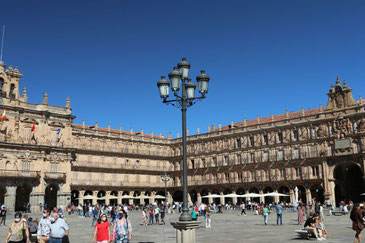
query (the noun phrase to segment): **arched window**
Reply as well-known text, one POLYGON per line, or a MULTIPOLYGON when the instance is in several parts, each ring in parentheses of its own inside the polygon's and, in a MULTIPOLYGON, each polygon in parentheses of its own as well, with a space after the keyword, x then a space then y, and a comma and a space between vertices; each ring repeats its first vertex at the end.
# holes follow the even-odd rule
POLYGON ((13 94, 15 87, 14 83, 13 85, 12 83, 10 87, 9 98, 11 99, 15 99, 16 98, 14 92, 13 94))

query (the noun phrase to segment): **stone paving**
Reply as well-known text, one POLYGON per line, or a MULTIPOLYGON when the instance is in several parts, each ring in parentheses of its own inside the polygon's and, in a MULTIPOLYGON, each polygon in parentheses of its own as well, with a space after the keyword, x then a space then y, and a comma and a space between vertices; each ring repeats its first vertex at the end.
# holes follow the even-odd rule
MULTIPOLYGON (((196 230, 196 242, 200 243, 211 242, 221 242, 225 243, 236 242, 274 243, 279 242, 306 242, 308 240, 298 239, 294 230, 302 228, 296 224, 297 214, 292 212, 284 212, 283 217, 283 226, 276 226, 276 214, 269 214, 269 223, 266 227, 263 222, 263 216, 253 215, 253 212, 248 212, 248 216, 240 216, 238 211, 232 211, 226 211, 222 214, 212 214, 212 228, 205 228, 205 222, 200 217, 198 220, 202 221, 201 228, 196 230)), ((141 226, 141 211, 137 212, 130 212, 133 228, 133 237, 132 242, 145 243, 172 243, 176 242, 175 231, 170 224, 171 221, 177 221, 179 214, 167 215, 167 222, 165 226, 161 225, 141 226)), ((325 224, 328 231, 331 234, 326 242, 353 242, 354 232, 351 228, 351 221, 348 215, 345 216, 331 216, 325 217, 325 224)), ((68 216, 67 220, 70 226, 70 243, 90 243, 92 238, 93 229, 91 226, 91 218, 80 218, 76 216, 68 216)), ((0 243, 4 242, 8 227, 0 226, 0 243)), ((8 215, 7 219, 9 224, 12 215, 8 215)), ((30 215, 34 218, 40 215, 30 215)))

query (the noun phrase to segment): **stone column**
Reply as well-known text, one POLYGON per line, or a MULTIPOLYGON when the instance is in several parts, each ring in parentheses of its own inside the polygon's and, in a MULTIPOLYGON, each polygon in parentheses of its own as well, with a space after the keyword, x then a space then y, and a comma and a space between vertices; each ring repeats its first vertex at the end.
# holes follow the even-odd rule
POLYGON ((92 205, 96 205, 97 203, 97 197, 98 191, 93 191, 93 196, 94 198, 92 200, 92 205))
POLYGON ((5 200, 4 203, 6 207, 9 212, 14 212, 15 208, 16 194, 16 186, 7 186, 6 188, 6 192, 4 200, 5 200))
MULTIPOLYGON (((129 196, 133 197, 134 195, 134 191, 130 191, 129 194, 129 196)), ((133 199, 129 199, 129 205, 133 205, 133 199)))
POLYGON ((220 199, 220 203, 223 205, 225 205, 225 198, 222 196, 224 196, 223 192, 220 192, 220 197, 221 195, 220 199))
MULTIPOLYGON (((233 206, 237 204, 237 197, 232 197, 232 202, 233 206)), ((236 191, 232 191, 232 194, 236 194, 236 191)))
POLYGON ((63 210, 65 210, 69 202, 68 198, 72 197, 70 196, 72 195, 67 193, 63 193, 59 191, 58 190, 57 197, 57 205, 58 209, 61 205, 63 206, 63 210))
POLYGON ((290 202, 292 202, 292 204, 295 200, 295 195, 294 190, 290 188, 289 190, 290 196, 290 202))
POLYGON ((172 226, 176 229, 176 243, 195 243, 195 229, 199 227, 200 222, 198 221, 190 221, 182 222, 178 221, 180 222, 171 222, 172 226))
POLYGON ((122 199, 123 191, 119 191, 118 194, 117 204, 120 205, 122 205, 122 199))
POLYGON ((83 204, 85 191, 84 190, 80 190, 79 193, 78 202, 79 204, 83 204))
MULTIPOLYGON (((246 202, 251 201, 251 199, 252 198, 248 197, 244 200, 246 200, 246 202)), ((250 192, 247 190, 246 189, 245 194, 248 194, 250 192)))
MULTIPOLYGON (((274 201, 277 203, 280 201, 279 196, 274 196, 274 201)), ((275 188, 274 193, 278 193, 278 190, 276 189, 275 188)))
POLYGON ((192 202, 190 193, 188 193, 188 206, 192 204, 194 202, 192 202))
POLYGON ((152 192, 151 193, 151 197, 149 201, 149 204, 153 204, 155 200, 155 198, 156 192, 154 191, 152 192))
POLYGON ((39 209, 39 205, 41 202, 43 207, 44 205, 44 198, 45 194, 41 193, 32 193, 31 192, 29 201, 31 206, 31 212, 34 213, 40 213, 41 211, 39 209))
MULTIPOLYGON (((260 196, 260 203, 265 203, 265 199, 264 196, 260 196)), ((259 194, 262 194, 260 195, 264 194, 263 191, 264 190, 259 190, 259 194)))
POLYGON ((171 204, 172 204, 173 200, 172 196, 168 190, 167 195, 167 202, 171 204))
POLYGON ((145 205, 144 201, 145 195, 145 191, 141 191, 140 198, 139 196, 140 200, 140 204, 142 205, 145 205))
MULTIPOLYGON (((208 200, 209 204, 212 204, 213 202, 213 198, 209 197, 208 200)), ((208 195, 211 195, 213 193, 209 192, 208 191, 208 195)))
POLYGON ((329 181, 328 184, 328 189, 329 193, 328 197, 330 200, 332 204, 332 205, 336 206, 335 191, 335 182, 333 181, 329 181))
POLYGON ((310 189, 308 188, 306 188, 306 198, 307 202, 305 203, 310 204, 311 204, 312 199, 310 189))
POLYGON ((109 205, 110 203, 110 201, 111 191, 106 191, 105 200, 105 205, 109 205))
POLYGON ((200 192, 197 192, 197 204, 199 204, 203 201, 202 200, 200 192))

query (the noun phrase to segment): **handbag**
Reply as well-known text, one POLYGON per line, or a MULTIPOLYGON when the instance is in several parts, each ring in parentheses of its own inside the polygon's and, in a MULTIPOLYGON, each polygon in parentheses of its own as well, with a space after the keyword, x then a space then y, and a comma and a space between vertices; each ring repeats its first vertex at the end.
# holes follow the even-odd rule
POLYGON ((361 221, 358 221, 358 227, 361 231, 362 230, 365 228, 364 222, 363 224, 361 221))

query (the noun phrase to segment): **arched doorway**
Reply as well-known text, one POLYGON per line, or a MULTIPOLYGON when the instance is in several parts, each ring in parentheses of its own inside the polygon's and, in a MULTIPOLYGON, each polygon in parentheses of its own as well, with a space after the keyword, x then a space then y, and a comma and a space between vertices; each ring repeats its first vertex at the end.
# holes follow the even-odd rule
POLYGON ((18 186, 16 190, 16 196, 15 211, 26 211, 26 206, 29 202, 30 197, 31 189, 28 185, 24 184, 22 184, 18 186))
POLYGON ((176 190, 173 194, 173 200, 176 202, 182 202, 183 200, 183 192, 179 190, 177 192, 176 190))
POLYGON ((203 198, 203 196, 207 196, 208 195, 208 191, 205 189, 204 188, 201 192, 202 202, 208 204, 209 203, 209 199, 207 198, 203 198))
POLYGON ((133 200, 134 205, 140 205, 140 197, 139 199, 140 195, 140 192, 138 191, 134 191, 134 195, 133 195, 135 198, 133 200))
MULTIPOLYGON (((259 190, 255 187, 253 187, 249 189, 249 193, 254 193, 259 194, 259 190)), ((259 203, 260 202, 260 198, 258 197, 254 197, 250 199, 252 200, 251 201, 259 203)))
POLYGON ((305 203, 307 202, 306 195, 306 191, 304 187, 302 186, 297 186, 298 190, 298 197, 299 201, 303 201, 301 202, 305 203))
POLYGON ((365 192, 364 182, 362 169, 355 163, 344 163, 335 167, 334 171, 335 187, 335 193, 336 205, 338 205, 341 201, 345 201, 346 203, 350 200, 357 202, 361 202, 362 198, 361 198, 360 194, 365 192))
MULTIPOLYGON (((239 188, 236 190, 236 194, 239 195, 244 195, 245 194, 245 190, 243 188, 239 188)), ((242 203, 243 199, 242 197, 237 197, 237 201, 238 203, 242 203)))
POLYGON ((46 207, 52 210, 55 207, 57 207, 57 200, 58 186, 53 184, 51 184, 47 186, 45 192, 45 204, 48 206, 46 207))
POLYGON ((148 205, 150 203, 150 199, 151 193, 152 192, 146 191, 144 195, 145 195, 144 201, 144 205, 148 205))
POLYGON ((127 205, 129 205, 129 197, 130 199, 129 195, 129 191, 123 191, 122 198, 122 204, 127 205))
POLYGON ((0 187, 0 205, 3 205, 5 201, 5 197, 6 191, 5 187, 1 186, 0 187))
POLYGON ((190 193, 191 202, 194 204, 197 202, 197 192, 195 190, 191 190, 190 193))
MULTIPOLYGON (((231 197, 225 197, 225 204, 228 204, 233 205, 233 198, 231 197)), ((224 190, 224 195, 232 194, 232 190, 228 188, 224 190)))
POLYGON ((104 190, 100 190, 97 195, 97 203, 101 205, 104 205, 105 204, 105 200, 106 192, 104 190))
POLYGON ((71 202, 72 204, 77 206, 79 203, 79 191, 76 190, 72 190, 71 193, 71 202))
POLYGON ((318 185, 314 185, 310 188, 312 199, 315 199, 318 203, 318 201, 322 203, 324 203, 324 191, 322 187, 323 186, 318 185))
MULTIPOLYGON (((264 197, 265 199, 265 203, 268 204, 275 202, 274 197, 272 196, 268 196, 264 197)), ((268 193, 272 193, 273 191, 274 190, 270 187, 265 187, 263 191, 264 194, 268 193)))
POLYGON ((285 186, 281 186, 278 191, 278 193, 284 194, 288 196, 280 196, 279 199, 280 202, 290 202, 289 189, 289 188, 285 186))
POLYGON ((109 205, 116 206, 118 203, 118 198, 117 200, 118 196, 118 192, 116 191, 111 191, 110 195, 111 195, 112 198, 109 200, 109 205))

